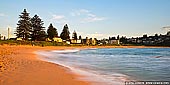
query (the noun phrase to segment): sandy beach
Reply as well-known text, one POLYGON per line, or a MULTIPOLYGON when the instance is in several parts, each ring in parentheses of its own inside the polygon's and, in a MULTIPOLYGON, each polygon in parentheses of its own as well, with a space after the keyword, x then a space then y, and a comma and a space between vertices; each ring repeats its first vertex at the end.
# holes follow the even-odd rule
POLYGON ((82 49, 89 48, 143 48, 146 46, 101 46, 97 47, 95 46, 89 47, 91 46, 75 47, 66 47, 62 46, 52 47, 47 47, 29 46, 16 46, 2 45, 4 46, 0 46, 0 85, 48 85, 88 85, 93 83, 85 81, 77 79, 82 76, 70 72, 68 68, 55 64, 38 59, 36 54, 35 53, 36 51, 43 50, 54 50, 69 49, 78 48, 82 49))
POLYGON ((66 49, 66 47, 40 47, 22 46, 0 46, 0 85, 88 85, 89 83, 87 82, 78 80, 77 78, 81 76, 69 72, 69 69, 56 64, 54 64, 47 62, 39 60, 34 53, 35 51, 39 50, 43 50, 62 49, 66 49))

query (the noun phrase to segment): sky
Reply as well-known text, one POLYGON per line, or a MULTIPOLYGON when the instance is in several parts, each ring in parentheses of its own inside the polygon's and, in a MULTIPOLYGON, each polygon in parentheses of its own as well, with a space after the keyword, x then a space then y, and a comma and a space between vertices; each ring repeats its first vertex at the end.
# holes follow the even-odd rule
POLYGON ((15 37, 14 33, 16 29, 18 20, 19 20, 19 16, 24 9, 27 9, 27 12, 30 13, 30 17, 32 17, 36 14, 40 16, 40 17, 44 22, 44 27, 48 28, 49 24, 52 23, 55 28, 57 28, 58 33, 60 34, 65 24, 68 24, 71 35, 70 34, 71 37, 74 30, 77 32, 78 36, 81 35, 84 39, 87 35, 87 37, 95 37, 99 39, 117 36, 137 37, 141 36, 145 34, 151 35, 158 34, 165 34, 169 30, 161 28, 166 26, 170 26, 170 0, 1 0, 0 3, 0 33, 3 37, 7 35, 7 29, 9 26, 10 30, 10 37, 15 37))

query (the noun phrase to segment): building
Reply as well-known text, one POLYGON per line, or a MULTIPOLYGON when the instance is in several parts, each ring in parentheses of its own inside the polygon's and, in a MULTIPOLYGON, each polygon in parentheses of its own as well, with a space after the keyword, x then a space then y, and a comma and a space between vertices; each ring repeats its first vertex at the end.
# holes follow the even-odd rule
POLYGON ((74 31, 72 35, 72 38, 70 42, 72 44, 82 44, 82 39, 81 41, 80 36, 78 40, 77 35, 77 34, 75 30, 74 31))
POLYGON ((46 38, 46 41, 53 41, 49 38, 46 38))
POLYGON ((55 37, 54 36, 53 41, 61 43, 64 41, 59 37, 55 37))
POLYGON ((120 44, 119 35, 117 39, 114 37, 109 37, 108 44, 115 45, 119 45, 120 44))
POLYGON ((109 44, 114 44, 119 45, 120 43, 120 41, 118 40, 109 40, 109 44))
POLYGON ((21 41, 23 39, 21 38, 16 38, 17 41, 21 41))
POLYGON ((155 45, 160 46, 170 46, 170 31, 168 32, 166 33, 168 34, 163 35, 159 34, 161 35, 156 34, 153 36, 147 36, 146 34, 141 37, 135 38, 131 38, 125 39, 125 42, 127 42, 122 44, 132 44, 147 45, 153 45, 157 46, 155 45))
POLYGON ((92 41, 92 45, 97 45, 97 38, 93 38, 92 41))
POLYGON ((82 40, 80 39, 74 40, 76 39, 71 39, 71 44, 82 44, 82 40))
POLYGON ((60 43, 64 41, 59 37, 54 37, 53 39, 47 38, 46 37, 46 41, 52 41, 59 42, 60 43))

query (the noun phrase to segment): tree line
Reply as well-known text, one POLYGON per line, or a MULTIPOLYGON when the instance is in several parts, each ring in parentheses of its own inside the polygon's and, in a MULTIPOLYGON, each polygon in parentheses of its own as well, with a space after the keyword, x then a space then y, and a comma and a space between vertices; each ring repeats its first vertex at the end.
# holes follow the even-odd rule
POLYGON ((62 31, 60 35, 61 36, 58 36, 58 34, 57 30, 52 24, 52 22, 49 26, 47 30, 47 33, 46 33, 43 21, 41 19, 38 15, 34 15, 31 19, 29 15, 29 14, 25 8, 24 10, 19 16, 19 20, 17 24, 16 33, 15 31, 16 37, 17 38, 22 38, 22 40, 40 41, 44 41, 47 38, 51 39, 52 41, 54 37, 59 37, 62 39, 65 40, 69 40, 70 38, 69 33, 70 35, 69 29, 67 24, 65 25, 64 26, 62 31))

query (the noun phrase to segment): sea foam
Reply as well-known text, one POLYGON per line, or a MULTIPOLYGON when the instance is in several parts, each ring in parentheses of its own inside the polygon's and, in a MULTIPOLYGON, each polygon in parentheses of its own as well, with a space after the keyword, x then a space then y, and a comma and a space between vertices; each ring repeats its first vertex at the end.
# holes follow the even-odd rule
MULTIPOLYGON (((125 77, 126 75, 115 73, 111 74, 112 76, 105 75, 101 75, 101 74, 94 70, 93 71, 88 69, 87 67, 86 69, 79 67, 81 66, 77 66, 75 65, 79 65, 83 64, 79 62, 74 62, 70 60, 71 61, 64 61, 63 58, 67 56, 71 56, 74 61, 75 55, 71 54, 66 54, 69 53, 73 53, 81 51, 78 49, 74 49, 70 50, 61 50, 45 51, 39 51, 36 53, 43 56, 38 57, 41 59, 49 62, 50 62, 58 64, 68 68, 74 73, 79 74, 83 76, 85 76, 78 79, 88 81, 95 82, 94 85, 123 85, 125 80, 128 78, 125 77), (63 59, 61 61, 60 57, 61 58, 63 59), (62 55, 64 57, 61 57, 62 55)), ((96 50, 94 49, 88 49, 91 50, 96 50)))

